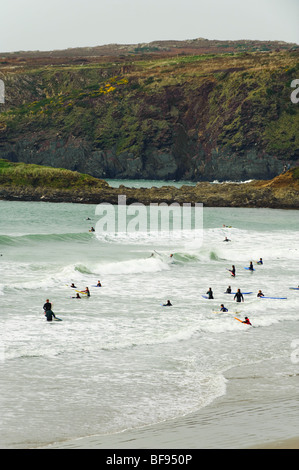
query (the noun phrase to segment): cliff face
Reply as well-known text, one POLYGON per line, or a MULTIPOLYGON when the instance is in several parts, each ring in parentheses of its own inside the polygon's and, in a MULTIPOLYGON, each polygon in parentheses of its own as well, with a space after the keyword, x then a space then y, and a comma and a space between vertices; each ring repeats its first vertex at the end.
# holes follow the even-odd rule
POLYGON ((216 184, 207 182, 201 182, 194 186, 185 185, 180 188, 168 186, 136 189, 123 186, 116 188, 111 187, 104 181, 77 172, 35 165, 19 163, 13 163, 0 159, 0 199, 13 200, 60 202, 87 203, 96 204, 103 203, 118 204, 118 196, 126 196, 126 203, 130 204, 138 202, 147 205, 154 203, 159 204, 164 202, 168 204, 177 203, 181 205, 188 203, 192 204, 201 203, 205 206, 216 207, 262 207, 286 209, 299 209, 299 168, 290 170, 286 173, 278 176, 271 180, 265 181, 260 180, 241 184, 231 183, 216 184))
POLYGON ((298 52, 294 51, 194 55, 190 55, 184 50, 175 56, 170 52, 142 55, 105 57, 100 60, 81 58, 76 61, 65 58, 64 64, 48 57, 44 61, 14 57, 4 57, 0 63, 0 77, 5 83, 5 104, 0 106, 0 157, 16 161, 61 167, 86 173, 101 178, 189 179, 194 181, 268 179, 280 173, 285 163, 295 164, 299 161, 298 106, 291 102, 291 82, 299 73, 298 52))

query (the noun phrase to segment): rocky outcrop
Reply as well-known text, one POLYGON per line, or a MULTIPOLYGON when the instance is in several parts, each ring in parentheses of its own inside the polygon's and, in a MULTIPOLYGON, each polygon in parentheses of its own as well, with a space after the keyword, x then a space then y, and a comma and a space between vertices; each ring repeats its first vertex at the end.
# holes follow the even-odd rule
POLYGON ((0 182, 0 199, 11 200, 58 202, 66 202, 92 204, 106 203, 118 204, 120 196, 126 196, 126 204, 139 203, 147 205, 154 203, 158 204, 163 203, 193 204, 200 203, 208 207, 238 207, 261 208, 299 209, 299 169, 293 169, 284 174, 277 177, 270 181, 253 181, 241 184, 231 183, 224 183, 218 184, 206 182, 199 183, 195 186, 189 186, 185 185, 179 188, 169 186, 146 188, 128 188, 122 185, 118 188, 111 187, 104 181, 95 182, 91 181, 85 186, 76 186, 65 189, 59 185, 56 189, 53 181, 53 185, 41 186, 35 180, 34 184, 4 184, 0 182))

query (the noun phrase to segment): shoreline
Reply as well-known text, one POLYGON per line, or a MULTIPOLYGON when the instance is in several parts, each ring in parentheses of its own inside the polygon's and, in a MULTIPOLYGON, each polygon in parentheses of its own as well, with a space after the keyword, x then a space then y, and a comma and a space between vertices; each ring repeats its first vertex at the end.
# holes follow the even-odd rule
MULTIPOLYGON (((242 367, 237 367, 226 371, 225 376, 227 383, 226 393, 222 396, 217 398, 208 406, 187 415, 139 428, 126 430, 114 434, 98 435, 70 439, 41 446, 39 448, 67 449, 200 449, 299 449, 298 427, 296 416, 296 400, 282 395, 273 395, 261 393, 252 394, 250 383, 256 381, 254 369, 244 371, 242 367)), ((261 389, 266 385, 263 381, 261 389)))

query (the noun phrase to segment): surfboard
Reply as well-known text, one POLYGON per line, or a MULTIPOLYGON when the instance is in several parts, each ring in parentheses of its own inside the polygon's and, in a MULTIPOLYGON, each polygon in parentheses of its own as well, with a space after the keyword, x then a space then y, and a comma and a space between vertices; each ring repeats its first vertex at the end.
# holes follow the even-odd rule
POLYGON ((235 319, 242 323, 244 322, 240 319, 236 317, 234 317, 235 319))
MULTIPOLYGON (((229 294, 234 295, 237 293, 235 292, 230 292, 232 293, 225 292, 225 294, 229 294)), ((253 294, 253 292, 242 292, 242 294, 253 294)))
POLYGON ((294 290, 299 290, 299 287, 289 287, 289 289, 294 290))
POLYGON ((202 295, 203 298, 211 300, 215 300, 213 299, 208 299, 210 298, 206 295, 202 295))
POLYGON ((55 321, 63 321, 63 320, 57 317, 56 317, 52 320, 55 321))
POLYGON ((251 269, 248 267, 244 267, 245 270, 255 271, 254 267, 253 269, 251 269))
POLYGON ((84 291, 82 291, 76 290, 76 292, 87 295, 88 294, 84 291))
POLYGON ((262 299, 288 299, 285 297, 270 297, 265 296, 261 297, 258 298, 262 299))

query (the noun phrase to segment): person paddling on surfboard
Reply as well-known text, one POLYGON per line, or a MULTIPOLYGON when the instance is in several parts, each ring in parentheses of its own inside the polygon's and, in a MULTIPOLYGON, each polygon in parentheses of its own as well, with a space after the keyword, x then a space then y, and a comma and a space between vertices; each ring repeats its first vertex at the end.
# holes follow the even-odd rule
POLYGON ((166 304, 163 304, 163 306, 172 306, 172 302, 171 304, 170 299, 169 301, 168 299, 166 304))
POLYGON ((44 313, 47 319, 47 321, 52 321, 52 317, 56 318, 55 315, 52 310, 52 305, 49 301, 49 299, 46 299, 46 302, 43 307, 44 313))
POLYGON ((251 322, 249 321, 248 317, 245 317, 245 320, 241 322, 252 326, 251 322))
POLYGON ((71 297, 77 299, 81 299, 80 295, 79 294, 78 292, 75 297, 71 297))
POLYGON ((240 301, 244 302, 244 298, 242 293, 241 292, 239 288, 234 296, 234 300, 236 299, 237 302, 242 302, 240 301))
POLYGON ((225 307, 224 306, 222 303, 221 306, 220 311, 223 312, 228 312, 228 309, 225 307))

